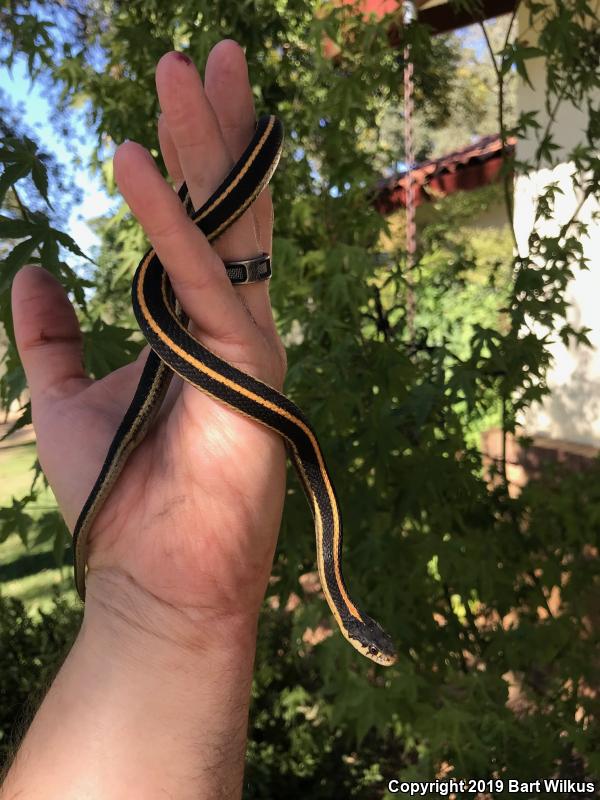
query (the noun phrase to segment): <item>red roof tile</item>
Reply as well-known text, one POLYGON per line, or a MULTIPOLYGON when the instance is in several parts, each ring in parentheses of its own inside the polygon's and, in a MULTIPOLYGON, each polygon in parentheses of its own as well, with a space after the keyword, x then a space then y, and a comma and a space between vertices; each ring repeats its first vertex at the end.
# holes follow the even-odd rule
MULTIPOLYGON (((445 196, 460 190, 476 189, 494 182, 498 178, 503 161, 501 137, 497 134, 481 138, 467 147, 447 154, 440 158, 426 161, 416 165, 411 172, 414 187, 415 205, 420 205, 430 199, 445 196)), ((381 213, 386 214, 406 205, 408 179, 407 172, 379 183, 375 206, 381 213)), ((507 141, 505 152, 511 155, 514 151, 515 139, 511 137, 507 141)))

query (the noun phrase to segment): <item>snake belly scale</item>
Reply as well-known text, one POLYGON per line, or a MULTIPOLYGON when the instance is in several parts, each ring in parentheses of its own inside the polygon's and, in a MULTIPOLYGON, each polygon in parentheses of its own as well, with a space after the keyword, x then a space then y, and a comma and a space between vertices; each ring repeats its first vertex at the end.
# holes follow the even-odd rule
MULTIPOLYGON (((342 519, 334 488, 316 435, 302 411, 287 397, 261 381, 239 370, 202 345, 188 330, 188 318, 175 297, 166 272, 152 247, 143 257, 133 279, 132 302, 136 319, 151 348, 133 398, 112 441, 99 475, 83 507, 74 529, 75 581, 79 596, 84 600, 88 535, 97 514, 118 478, 130 453, 142 441, 162 403, 173 374, 235 410, 278 432, 284 439, 313 513, 315 526, 318 570, 324 595, 343 635, 361 653, 376 663, 391 666, 397 658, 392 641, 382 628, 351 599, 342 574, 342 519)), ((252 140, 227 177, 203 206, 196 211, 184 183, 178 194, 188 214, 210 242, 214 241, 238 219, 266 186, 277 166, 281 152, 283 133, 280 121, 273 115, 260 117, 252 140)))

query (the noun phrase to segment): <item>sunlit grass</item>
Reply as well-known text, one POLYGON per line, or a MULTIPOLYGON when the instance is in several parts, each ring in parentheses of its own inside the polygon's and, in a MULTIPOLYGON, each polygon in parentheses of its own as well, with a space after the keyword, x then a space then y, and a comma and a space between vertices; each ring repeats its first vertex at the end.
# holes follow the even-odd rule
MULTIPOLYGON (((70 565, 66 564, 60 569, 56 567, 52 551, 52 541, 26 546, 15 532, 0 544, 0 592, 5 596, 17 597, 24 602, 30 613, 35 614, 38 609, 46 611, 51 609, 55 588, 59 588, 61 594, 75 602, 76 596, 71 577, 70 565)), ((13 498, 19 498, 27 494, 33 480, 36 455, 35 444, 24 444, 0 449, 0 507, 10 505, 13 498)), ((34 517, 46 510, 56 508, 56 502, 50 489, 44 488, 34 503, 27 506, 27 513, 34 517)))
POLYGON ((4 505, 9 502, 12 496, 19 496, 27 492, 34 475, 33 468, 36 458, 35 444, 24 444, 22 445, 3 447, 0 451, 0 504, 4 505))

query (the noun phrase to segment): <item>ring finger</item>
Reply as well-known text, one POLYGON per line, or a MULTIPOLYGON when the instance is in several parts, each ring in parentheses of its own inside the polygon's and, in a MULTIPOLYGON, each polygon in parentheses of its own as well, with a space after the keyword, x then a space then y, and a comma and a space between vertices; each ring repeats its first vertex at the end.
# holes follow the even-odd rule
MULTIPOLYGON (((157 66, 156 81, 160 104, 163 112, 159 129, 162 150, 172 178, 186 181, 194 205, 197 209, 205 202, 233 166, 233 160, 223 136, 217 116, 205 92, 198 72, 186 56, 173 52, 163 57, 157 66)), ((250 209, 215 243, 215 249, 223 260, 245 259, 261 253, 261 248, 250 209)), ((271 332, 273 327, 267 288, 264 284, 238 288, 238 295, 257 323, 266 332, 271 332)))

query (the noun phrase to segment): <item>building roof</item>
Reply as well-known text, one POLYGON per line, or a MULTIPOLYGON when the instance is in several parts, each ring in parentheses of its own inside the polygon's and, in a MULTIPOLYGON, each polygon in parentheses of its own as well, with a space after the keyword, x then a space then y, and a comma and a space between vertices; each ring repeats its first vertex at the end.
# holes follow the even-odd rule
MULTIPOLYGON (((414 185, 415 205, 420 205, 432 199, 449 195, 457 191, 477 189, 494 182, 498 178, 504 159, 500 135, 490 135, 479 139, 467 147, 447 154, 439 158, 430 160, 417 164, 410 172, 414 185)), ((406 172, 379 182, 375 206, 380 213, 388 214, 406 205, 408 173, 406 172)), ((514 151, 515 139, 510 137, 504 152, 511 155, 514 151)))
MULTIPOLYGON (((464 4, 442 0, 416 0, 415 5, 417 9, 419 21, 430 26, 433 33, 443 33, 510 12, 514 10, 517 0, 480 0, 476 3, 474 8, 467 9, 464 4)), ((385 15, 400 11, 402 6, 402 0, 359 0, 358 6, 365 17, 374 14, 378 19, 385 15)), ((341 5, 352 5, 356 7, 356 0, 335 0, 341 5)), ((390 31, 391 39, 398 38, 397 31, 390 31)))
POLYGON ((516 0, 481 0, 472 7, 468 9, 464 3, 450 3, 445 0, 441 2, 426 0, 421 0, 416 3, 419 21, 430 26, 434 34, 444 33, 514 11, 516 4, 516 0))

